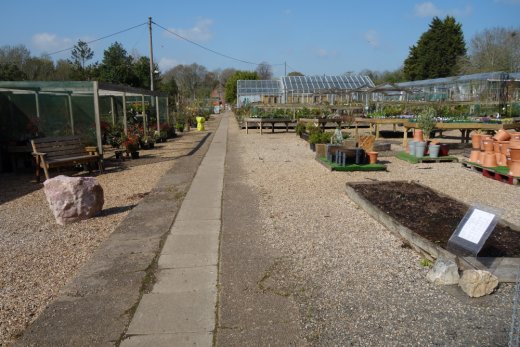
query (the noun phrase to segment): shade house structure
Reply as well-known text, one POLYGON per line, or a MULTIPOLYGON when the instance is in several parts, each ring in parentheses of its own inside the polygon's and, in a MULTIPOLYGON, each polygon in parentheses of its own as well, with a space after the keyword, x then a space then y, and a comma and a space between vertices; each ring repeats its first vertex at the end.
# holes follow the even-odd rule
POLYGON ((85 145, 97 146, 99 153, 103 154, 103 146, 106 142, 107 130, 118 126, 127 135, 129 124, 135 124, 143 127, 144 134, 161 129, 165 124, 172 125, 174 121, 168 114, 168 99, 165 93, 94 81, 0 81, 0 149, 4 149, 8 146, 25 145, 33 138, 75 135, 80 136, 85 145))

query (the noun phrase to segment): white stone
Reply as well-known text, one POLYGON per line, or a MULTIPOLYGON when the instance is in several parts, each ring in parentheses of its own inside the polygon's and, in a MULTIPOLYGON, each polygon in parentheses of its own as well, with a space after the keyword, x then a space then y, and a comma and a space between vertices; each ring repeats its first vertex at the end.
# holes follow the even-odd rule
POLYGON ((440 285, 449 285, 458 284, 460 278, 457 265, 453 260, 447 259, 443 257, 439 257, 436 261, 434 265, 427 275, 427 280, 435 284, 440 285))
POLYGON ((104 198, 103 189, 94 177, 70 177, 61 175, 54 178, 44 181, 44 192, 50 207, 58 224, 63 225, 90 218, 101 211, 104 203, 104 198))
POLYGON ((459 285, 463 291, 471 297, 479 297, 491 294, 495 289, 498 285, 498 278, 489 272, 482 270, 467 270, 463 272, 463 273, 459 282, 459 285))

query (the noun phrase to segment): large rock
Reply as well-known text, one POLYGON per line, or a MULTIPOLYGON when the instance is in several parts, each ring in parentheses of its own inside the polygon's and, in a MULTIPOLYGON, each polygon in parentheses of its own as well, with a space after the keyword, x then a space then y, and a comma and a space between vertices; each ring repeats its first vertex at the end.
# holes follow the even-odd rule
POLYGON ((103 190, 101 186, 94 177, 70 177, 61 175, 54 178, 44 181, 44 191, 48 202, 58 224, 63 225, 90 218, 101 211, 104 203, 104 197, 103 190))
POLYGON ((498 285, 498 278, 489 272, 482 270, 465 270, 459 282, 459 285, 463 291, 471 297, 479 297, 491 294, 495 289, 498 285))
POLYGON ((431 282, 438 285, 449 285, 458 284, 460 278, 457 265, 454 261, 447 259, 443 257, 439 257, 436 261, 434 265, 427 275, 427 279, 431 282))

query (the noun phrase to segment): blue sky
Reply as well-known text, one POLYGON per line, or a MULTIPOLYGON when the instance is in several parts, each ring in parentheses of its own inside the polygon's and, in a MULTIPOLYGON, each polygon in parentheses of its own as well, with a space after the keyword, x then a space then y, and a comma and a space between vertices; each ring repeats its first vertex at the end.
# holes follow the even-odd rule
MULTIPOLYGON (((358 72, 365 68, 378 71, 398 69, 408 54, 409 47, 415 44, 434 16, 453 15, 462 26, 467 44, 477 32, 494 27, 518 28, 520 24, 520 0, 450 0, 414 1, 408 0, 390 1, 386 0, 326 1, 289 0, 243 1, 198 1, 194 0, 146 1, 93 0, 85 1, 22 0, 3 2, 0 18, 0 46, 24 44, 35 56, 71 47, 80 39, 90 41, 146 22, 150 16, 155 23, 206 47, 232 57, 250 62, 267 62, 273 65, 274 76, 284 75, 284 61, 288 72, 296 70, 308 75, 335 75, 350 71, 358 72)), ((254 70, 256 66, 221 57, 175 37, 154 24, 153 31, 154 59, 163 71, 178 64, 198 63, 211 70, 230 67, 242 70, 254 70)), ((149 55, 149 36, 147 26, 143 25, 124 33, 89 44, 96 54, 94 60, 101 60, 103 51, 116 40, 130 53, 149 55)), ((53 59, 70 58, 70 51, 52 55, 53 59)))

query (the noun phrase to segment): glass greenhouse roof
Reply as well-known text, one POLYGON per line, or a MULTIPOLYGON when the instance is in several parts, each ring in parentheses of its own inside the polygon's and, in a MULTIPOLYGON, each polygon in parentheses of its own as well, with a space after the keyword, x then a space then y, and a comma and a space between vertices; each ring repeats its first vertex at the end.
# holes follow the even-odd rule
POLYGON ((491 72, 487 73, 481 73, 468 75, 456 76, 424 80, 412 81, 396 83, 397 86, 402 87, 416 87, 428 85, 443 84, 449 84, 461 82, 476 81, 480 81, 493 80, 497 81, 506 80, 510 78, 515 78, 515 74, 510 74, 502 72, 491 72))
POLYGON ((375 86, 368 76, 356 75, 346 75, 344 76, 286 76, 281 78, 282 84, 286 91, 301 93, 310 93, 324 91, 351 90, 362 88, 370 88, 375 86))
POLYGON ((281 94, 281 86, 279 80, 237 80, 237 92, 239 95, 252 94, 281 94))

